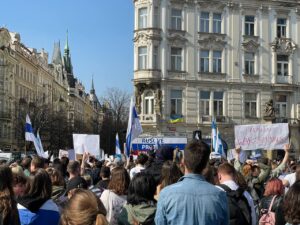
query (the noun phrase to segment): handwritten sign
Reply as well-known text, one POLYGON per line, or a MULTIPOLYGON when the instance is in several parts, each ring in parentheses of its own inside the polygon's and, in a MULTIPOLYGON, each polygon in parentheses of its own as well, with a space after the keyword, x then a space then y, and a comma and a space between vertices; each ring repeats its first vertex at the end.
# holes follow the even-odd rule
POLYGON ((277 124, 265 124, 247 125, 243 125, 235 126, 235 146, 241 146, 241 150, 247 150, 264 149, 266 150, 283 149, 284 145, 289 143, 289 129, 287 123, 279 123, 277 124))

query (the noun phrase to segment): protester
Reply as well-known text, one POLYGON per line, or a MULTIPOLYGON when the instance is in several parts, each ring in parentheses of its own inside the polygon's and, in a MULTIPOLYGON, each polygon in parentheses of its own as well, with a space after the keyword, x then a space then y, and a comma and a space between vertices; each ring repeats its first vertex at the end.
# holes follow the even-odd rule
POLYGON ((179 182, 166 187, 161 191, 157 207, 155 219, 155 224, 184 225, 188 224, 215 225, 228 225, 229 220, 228 215, 229 215, 228 210, 226 194, 225 192, 205 181, 204 177, 201 174, 208 162, 210 152, 210 148, 202 141, 193 140, 186 146, 184 154, 183 164, 185 168, 185 174, 179 181, 179 182))
POLYGON ((236 182, 237 176, 236 172, 233 166, 228 163, 224 163, 219 166, 217 171, 220 185, 217 186, 221 188, 226 191, 229 205, 230 222, 228 223, 231 225, 241 225, 239 224, 248 225, 256 225, 257 221, 255 209, 252 197, 244 188, 238 186, 236 182))
POLYGON ((118 218, 118 225, 131 225, 140 224, 155 225, 154 220, 156 209, 156 202, 154 199, 154 195, 156 190, 155 179, 150 175, 142 172, 136 174, 131 181, 129 186, 127 200, 127 204, 125 204, 118 218))
POLYGON ((77 189, 72 196, 69 201, 62 214, 61 219, 61 225, 109 225, 105 217, 106 211, 102 203, 99 198, 98 198, 90 191, 82 189, 77 189))
POLYGON ((52 190, 51 197, 53 201, 57 204, 59 208, 63 207, 66 200, 65 195, 66 190, 65 187, 65 182, 63 177, 60 171, 54 168, 50 168, 50 167, 46 169, 46 170, 50 177, 52 185, 52 190))
POLYGON ((101 195, 104 190, 102 189, 100 189, 94 185, 93 186, 93 181, 91 176, 90 174, 87 174, 83 175, 83 177, 86 181, 87 182, 88 190, 92 191, 99 199, 101 195))
POLYGON ((38 169, 34 171, 35 175, 30 178, 30 185, 28 193, 24 196, 18 199, 18 207, 20 219, 22 225, 35 225, 39 224, 48 225, 57 225, 59 222, 59 210, 57 206, 51 198, 52 188, 51 180, 47 172, 43 169, 38 169))
POLYGON ((21 197, 25 195, 27 182, 27 177, 25 177, 24 173, 13 173, 13 191, 16 198, 21 197))
POLYGON ((171 161, 168 161, 164 162, 162 167, 160 184, 158 185, 156 190, 156 194, 155 198, 158 199, 159 195, 159 194, 163 188, 172 184, 176 183, 183 175, 180 170, 176 163, 171 161))
POLYGON ((285 220, 287 221, 287 225, 299 225, 300 223, 300 206, 299 208, 300 202, 300 180, 298 180, 291 186, 285 197, 284 202, 284 206, 283 204, 284 210, 285 220))
POLYGON ((44 169, 45 165, 45 161, 42 157, 36 156, 31 160, 30 171, 30 172, 33 176, 37 170, 40 169, 44 169))
POLYGON ((77 189, 79 188, 84 189, 88 189, 88 185, 85 179, 80 176, 76 176, 69 180, 69 181, 66 188, 66 193, 69 199, 71 198, 76 190, 77 189))
POLYGON ((156 151, 155 155, 155 159, 149 163, 144 172, 150 174, 155 177, 154 178, 156 182, 157 186, 158 185, 161 179, 161 170, 164 162, 168 160, 173 160, 173 156, 174 148, 171 146, 162 146, 156 151))
POLYGON ((123 205, 126 203, 127 199, 127 193, 130 180, 129 176, 126 169, 122 167, 118 167, 112 170, 112 172, 111 181, 109 182, 108 189, 103 192, 101 196, 101 200, 103 203, 106 209, 107 213, 106 218, 110 225, 114 225, 117 224, 117 218, 122 209, 123 205))
POLYGON ((284 187, 282 183, 282 181, 277 178, 271 178, 267 183, 265 189, 264 195, 265 197, 261 199, 260 205, 259 205, 261 216, 263 215, 261 214, 267 213, 271 203, 273 200, 273 204, 271 208, 271 212, 274 212, 275 214, 276 225, 285 225, 285 221, 284 218, 282 204, 283 206, 283 201, 284 187))
POLYGON ((19 225, 20 223, 19 216, 13 190, 13 175, 11 170, 8 166, 4 165, 0 165, 0 224, 3 225, 19 225))
POLYGON ((62 170, 62 176, 63 176, 65 181, 67 181, 69 176, 69 172, 68 174, 67 170, 69 162, 69 158, 68 157, 64 157, 64 156, 60 159, 62 170))
POLYGON ((135 174, 139 173, 146 168, 144 166, 148 159, 148 156, 145 154, 142 153, 138 155, 136 162, 136 166, 130 170, 130 179, 132 179, 133 178, 135 174))
POLYGON ((300 162, 296 167, 296 171, 293 173, 286 175, 283 179, 283 184, 285 187, 289 187, 293 185, 296 181, 297 180, 300 180, 300 162), (298 173, 298 179, 296 177, 298 173))
POLYGON ((67 171, 69 174, 69 180, 71 180, 73 178, 80 176, 81 169, 80 167, 80 163, 77 161, 70 161, 67 167, 67 171))
POLYGON ((23 167, 24 173, 26 176, 30 176, 30 171, 31 159, 30 157, 26 157, 22 160, 21 165, 23 167))
POLYGON ((110 181, 110 168, 105 166, 104 165, 101 169, 100 174, 101 180, 98 182, 96 186, 100 189, 107 189, 108 185, 110 181))

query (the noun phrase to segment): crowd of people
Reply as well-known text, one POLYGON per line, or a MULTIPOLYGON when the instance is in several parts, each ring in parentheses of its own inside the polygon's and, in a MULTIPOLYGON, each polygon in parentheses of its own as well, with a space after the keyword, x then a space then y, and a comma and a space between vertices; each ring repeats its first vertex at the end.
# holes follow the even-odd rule
POLYGON ((249 159, 244 162, 241 158, 241 150, 237 147, 235 151, 235 158, 231 160, 211 157, 211 151, 208 145, 200 140, 193 140, 186 147, 183 153, 169 146, 164 146, 157 150, 139 154, 137 158, 121 156, 110 159, 100 161, 85 153, 79 161, 69 161, 68 157, 56 158, 51 161, 37 156, 32 158, 28 156, 21 160, 11 163, 0 161, 0 225, 108 225, 194 225, 265 225, 269 224, 284 225, 300 225, 300 165, 289 156, 290 147, 285 145, 285 155, 282 160, 271 161, 263 157, 257 160, 249 159))

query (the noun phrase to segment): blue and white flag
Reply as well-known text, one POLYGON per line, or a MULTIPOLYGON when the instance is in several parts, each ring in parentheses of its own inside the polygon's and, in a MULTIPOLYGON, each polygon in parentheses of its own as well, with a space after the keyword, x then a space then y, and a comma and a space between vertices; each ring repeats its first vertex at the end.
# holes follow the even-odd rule
POLYGON ((217 130, 217 139, 215 148, 215 152, 216 152, 222 156, 226 158, 226 155, 224 149, 223 143, 221 137, 221 133, 220 135, 218 128, 217 130))
POLYGON ((132 97, 131 99, 129 113, 128 125, 127 129, 126 138, 126 154, 129 156, 131 148, 132 141, 136 138, 143 132, 142 127, 139 120, 135 107, 135 104, 132 97))
POLYGON ((212 148, 215 149, 216 149, 217 137, 217 126, 214 119, 213 119, 211 127, 212 129, 211 140, 212 138, 212 148))
POLYGON ((41 139, 39 134, 39 130, 38 129, 37 134, 35 147, 37 151, 37 153, 38 155, 44 158, 48 158, 48 154, 45 153, 42 145, 41 139))
POLYGON ((28 141, 34 142, 36 138, 35 137, 32 126, 31 121, 28 114, 26 116, 25 132, 25 140, 28 141))
POLYGON ((121 155, 121 151, 119 141, 118 132, 116 135, 116 145, 115 154, 120 155, 121 155))

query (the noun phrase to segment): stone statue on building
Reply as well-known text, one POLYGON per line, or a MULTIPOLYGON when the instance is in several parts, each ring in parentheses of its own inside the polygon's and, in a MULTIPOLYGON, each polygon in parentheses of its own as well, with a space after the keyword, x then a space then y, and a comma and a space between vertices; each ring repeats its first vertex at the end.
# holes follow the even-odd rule
POLYGON ((157 89, 155 92, 155 107, 156 113, 157 115, 161 115, 162 105, 162 93, 160 89, 157 89))
POLYGON ((264 114, 264 118, 274 118, 275 116, 275 109, 273 105, 273 100, 271 99, 267 102, 266 102, 264 114))

